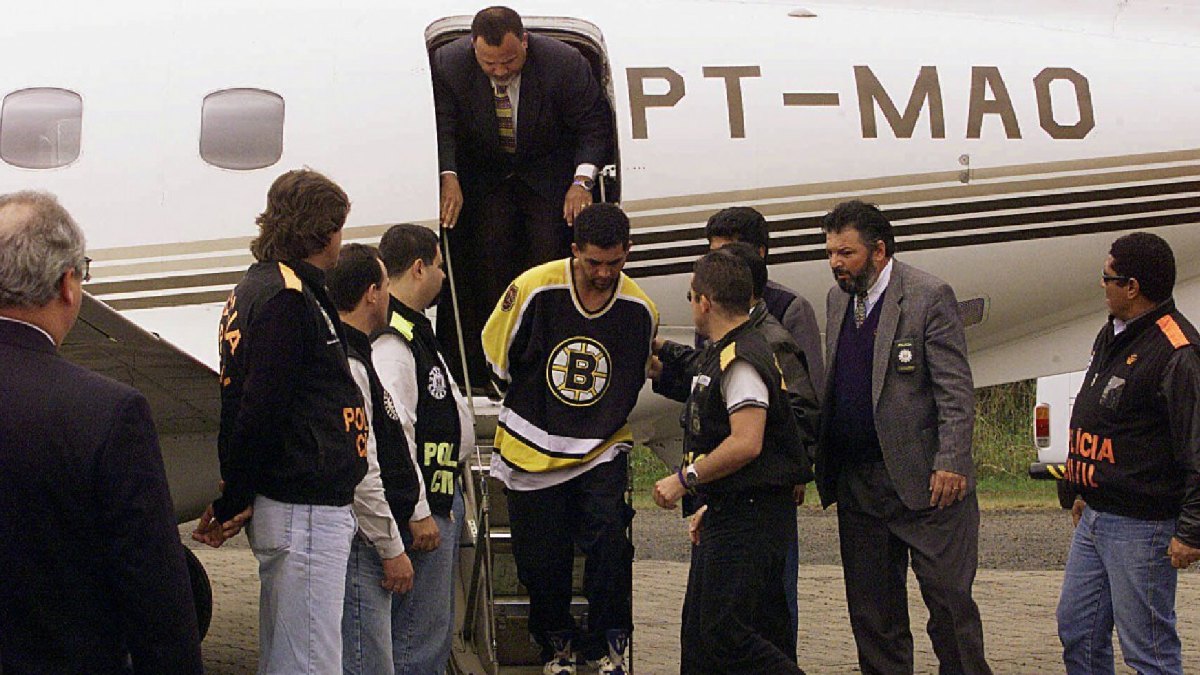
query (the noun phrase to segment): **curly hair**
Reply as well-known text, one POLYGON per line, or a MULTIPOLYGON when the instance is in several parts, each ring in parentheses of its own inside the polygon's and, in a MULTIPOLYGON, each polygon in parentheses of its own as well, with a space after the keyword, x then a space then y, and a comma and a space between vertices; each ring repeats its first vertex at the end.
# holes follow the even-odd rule
POLYGON ((343 228, 350 209, 350 201, 345 192, 334 182, 318 172, 306 168, 285 173, 274 181, 268 192, 266 209, 255 219, 260 233, 251 243, 250 251, 258 261, 278 261, 303 259, 319 252, 329 245, 332 235, 343 228))

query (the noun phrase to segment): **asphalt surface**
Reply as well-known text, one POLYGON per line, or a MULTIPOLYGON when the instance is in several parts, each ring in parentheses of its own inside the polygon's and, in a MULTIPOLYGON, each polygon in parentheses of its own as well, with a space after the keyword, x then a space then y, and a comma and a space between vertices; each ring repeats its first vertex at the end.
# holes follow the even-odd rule
MULTIPOLYGON (((999 674, 1054 674, 1063 672, 1054 612, 1071 532, 1068 513, 1056 509, 984 510, 981 515, 980 566, 974 589, 983 619, 986 649, 993 671, 999 674)), ((634 565, 634 671, 639 675, 665 675, 678 672, 679 616, 688 567, 686 523, 675 513, 649 506, 641 509, 634 522, 636 557, 634 565)), ((804 506, 797 516, 802 545, 798 589, 803 616, 797 644, 801 664, 810 675, 858 673, 843 591, 834 512, 804 506)), ((179 529, 206 567, 214 588, 214 618, 203 648, 208 675, 238 675, 254 672, 257 657, 258 589, 256 564, 243 535, 216 550, 190 542, 191 523, 179 529)), ((1194 666, 1200 659, 1200 568, 1180 574, 1177 608, 1185 662, 1194 666)), ((909 600, 917 673, 938 673, 937 659, 922 628, 929 617, 910 573, 909 600)))
MULTIPOLYGON (((981 511, 980 542, 980 568, 1002 570, 1060 570, 1064 567, 1072 531, 1069 512, 1056 509, 1001 509, 981 511)), ((686 533, 686 524, 677 511, 667 511, 652 506, 639 509, 634 521, 635 557, 639 560, 689 561, 690 548, 686 533)), ((818 508, 806 506, 799 509, 797 521, 800 541, 800 565, 841 565, 835 508, 822 511, 818 508)))

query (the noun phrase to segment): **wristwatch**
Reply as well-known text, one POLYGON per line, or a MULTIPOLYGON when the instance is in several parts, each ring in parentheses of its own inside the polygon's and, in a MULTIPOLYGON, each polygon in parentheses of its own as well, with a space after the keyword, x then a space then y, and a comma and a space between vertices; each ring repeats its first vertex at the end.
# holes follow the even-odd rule
POLYGON ((581 187, 585 190, 589 192, 594 188, 595 182, 593 179, 584 177, 577 177, 573 181, 572 185, 581 187))
POLYGON ((684 482, 686 487, 689 491, 693 491, 696 489, 700 482, 694 463, 688 465, 684 470, 684 482))

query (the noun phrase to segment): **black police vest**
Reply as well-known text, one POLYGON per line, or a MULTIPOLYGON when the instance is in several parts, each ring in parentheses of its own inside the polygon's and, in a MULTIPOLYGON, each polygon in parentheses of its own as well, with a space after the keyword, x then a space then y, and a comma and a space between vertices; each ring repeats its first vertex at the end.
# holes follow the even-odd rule
POLYGON ((457 405, 449 375, 444 364, 432 325, 425 316, 393 298, 390 302, 389 326, 382 331, 398 336, 410 346, 414 359, 418 398, 415 427, 416 455, 426 488, 426 498, 432 512, 444 516, 450 513, 456 488, 456 480, 462 433, 457 405))
POLYGON ((393 400, 384 388, 372 363, 370 340, 368 336, 350 326, 346 326, 349 357, 364 365, 368 375, 369 391, 372 404, 371 424, 375 436, 377 459, 386 500, 394 517, 401 529, 407 524, 419 499, 419 486, 416 472, 401 423, 400 416, 393 400))
POLYGON ((767 487, 787 487, 806 482, 812 478, 798 426, 792 411, 773 352, 762 333, 747 322, 736 328, 707 350, 683 412, 685 462, 690 463, 711 452, 731 434, 729 415, 721 389, 721 382, 725 369, 736 359, 742 359, 751 364, 767 385, 769 402, 762 451, 756 458, 731 475, 699 486, 698 492, 702 495, 739 492, 767 487))
POLYGON ((1168 403, 1160 391, 1165 369, 1175 351, 1200 345, 1196 329, 1168 302, 1129 324, 1121 334, 1114 336, 1111 322, 1100 333, 1094 345, 1092 359, 1074 405, 1070 425, 1067 479, 1092 508, 1133 518, 1164 520, 1178 516, 1185 487, 1185 474, 1174 459, 1168 403))

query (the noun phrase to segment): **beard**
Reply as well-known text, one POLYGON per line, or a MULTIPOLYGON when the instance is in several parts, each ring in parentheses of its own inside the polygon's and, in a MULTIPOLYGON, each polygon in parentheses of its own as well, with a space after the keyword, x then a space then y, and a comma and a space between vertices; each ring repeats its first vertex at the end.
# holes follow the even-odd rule
POLYGON ((876 267, 873 260, 868 258, 862 269, 857 273, 851 273, 846 277, 838 276, 838 270, 834 271, 835 280, 839 287, 845 292, 852 295, 859 295, 868 293, 871 283, 876 274, 876 267))

